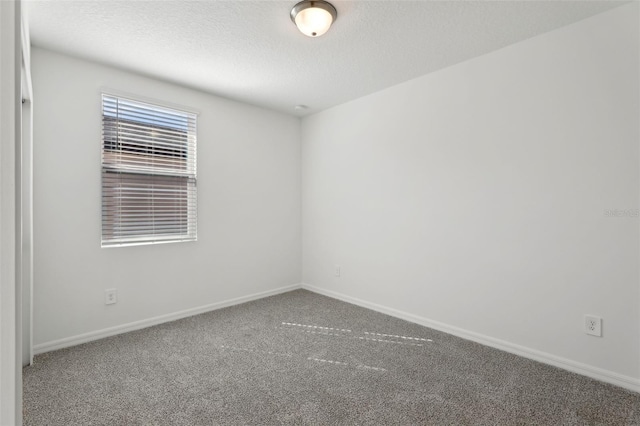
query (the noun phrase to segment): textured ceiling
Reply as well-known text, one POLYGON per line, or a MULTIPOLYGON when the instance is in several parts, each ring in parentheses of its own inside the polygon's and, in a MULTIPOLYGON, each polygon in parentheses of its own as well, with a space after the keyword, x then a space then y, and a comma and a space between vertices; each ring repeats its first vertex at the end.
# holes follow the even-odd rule
POLYGON ((298 1, 72 1, 51 0, 47 1, 25 1, 33 44, 170 81, 226 97, 292 114, 303 115, 339 104, 577 21, 625 3, 609 1, 334 1, 339 17, 329 32, 320 38, 312 39, 300 34, 289 18, 289 10, 298 1), (309 109, 301 112, 293 110, 297 104, 309 105, 309 109))

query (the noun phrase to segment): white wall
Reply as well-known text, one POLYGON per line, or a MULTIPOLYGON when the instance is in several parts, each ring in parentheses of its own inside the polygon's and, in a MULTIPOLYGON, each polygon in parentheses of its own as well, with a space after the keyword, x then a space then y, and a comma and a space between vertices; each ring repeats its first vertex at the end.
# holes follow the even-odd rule
POLYGON ((305 118, 302 123, 303 217, 303 281, 321 292, 384 308, 454 332, 550 362, 626 383, 640 390, 639 217, 605 217, 605 209, 639 209, 639 125, 638 6, 637 2, 305 118), (604 319, 604 338, 589 337, 583 331, 583 314, 601 315, 604 319), (335 264, 341 266, 342 277, 334 277, 335 264))
POLYGON ((242 104, 104 66, 35 48, 32 52, 32 77, 35 102, 33 123, 34 141, 34 342, 36 349, 58 340, 176 312, 301 283, 300 151, 300 124, 297 118, 242 104), (100 91, 102 87, 200 110, 198 129, 198 242, 101 249, 100 245, 101 231, 101 104, 100 91), (117 305, 104 305, 105 288, 118 288, 117 305))
POLYGON ((0 425, 14 425, 22 423, 21 329, 21 288, 17 279, 16 256, 16 246, 20 247, 19 228, 20 208, 16 191, 20 168, 19 160, 21 132, 20 109, 21 82, 20 78, 21 50, 20 24, 21 20, 21 3, 17 1, 2 1, 0 5, 0 425))

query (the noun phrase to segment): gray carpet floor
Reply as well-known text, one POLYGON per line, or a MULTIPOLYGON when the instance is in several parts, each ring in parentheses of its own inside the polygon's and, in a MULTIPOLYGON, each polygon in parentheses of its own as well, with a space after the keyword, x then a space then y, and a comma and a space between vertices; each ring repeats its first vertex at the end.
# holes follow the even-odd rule
POLYGON ((466 425, 640 425, 640 395, 625 390, 401 320, 302 290, 296 291, 37 356, 34 365, 24 369, 24 425, 305 425, 466 425))

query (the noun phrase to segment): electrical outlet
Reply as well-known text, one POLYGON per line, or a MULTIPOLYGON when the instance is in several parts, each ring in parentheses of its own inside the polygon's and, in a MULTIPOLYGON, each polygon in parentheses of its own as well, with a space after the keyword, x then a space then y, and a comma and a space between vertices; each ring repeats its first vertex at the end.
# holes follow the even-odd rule
POLYGON ((105 292, 105 305, 108 305, 117 303, 117 289, 113 288, 114 289, 106 289, 105 292))
POLYGON ((341 273, 341 267, 339 265, 335 265, 335 275, 336 277, 340 277, 341 273))
POLYGON ((585 315, 584 319, 586 320, 584 325, 586 334, 595 336, 600 337, 602 336, 602 318, 595 316, 589 315, 585 315))

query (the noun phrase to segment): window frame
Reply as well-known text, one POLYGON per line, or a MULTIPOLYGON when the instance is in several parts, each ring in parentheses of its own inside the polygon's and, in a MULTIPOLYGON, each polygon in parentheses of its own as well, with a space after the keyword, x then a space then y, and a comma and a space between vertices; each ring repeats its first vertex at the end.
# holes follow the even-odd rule
MULTIPOLYGON (((197 155, 198 123, 199 111, 184 106, 136 95, 129 94, 109 89, 102 88, 99 93, 101 130, 100 143, 101 219, 101 248, 109 248, 184 242, 194 242, 198 240, 197 225, 198 210, 197 205, 197 155), (193 122, 193 130, 189 131, 187 126, 185 145, 185 171, 190 163, 189 156, 192 156, 193 173, 172 173, 166 170, 160 171, 149 168, 145 170, 137 170, 124 167, 120 170, 113 165, 105 167, 105 102, 105 97, 115 98, 116 102, 120 101, 129 102, 172 114, 183 115, 189 123, 193 122), (185 179, 185 187, 189 187, 192 180, 192 191, 186 190, 186 199, 172 199, 177 203, 183 200, 186 204, 184 208, 186 220, 184 232, 173 235, 150 232, 136 236, 132 235, 116 238, 105 237, 105 221, 113 217, 105 215, 105 178, 108 174, 122 178, 126 176, 139 177, 154 177, 158 179, 181 177, 185 179), (188 142, 190 137, 194 138, 193 143, 188 142)), ((159 156, 148 154, 149 162, 159 156)), ((148 131, 153 131, 152 126, 149 126, 148 131)), ((117 226, 112 223, 112 227, 117 226)))

